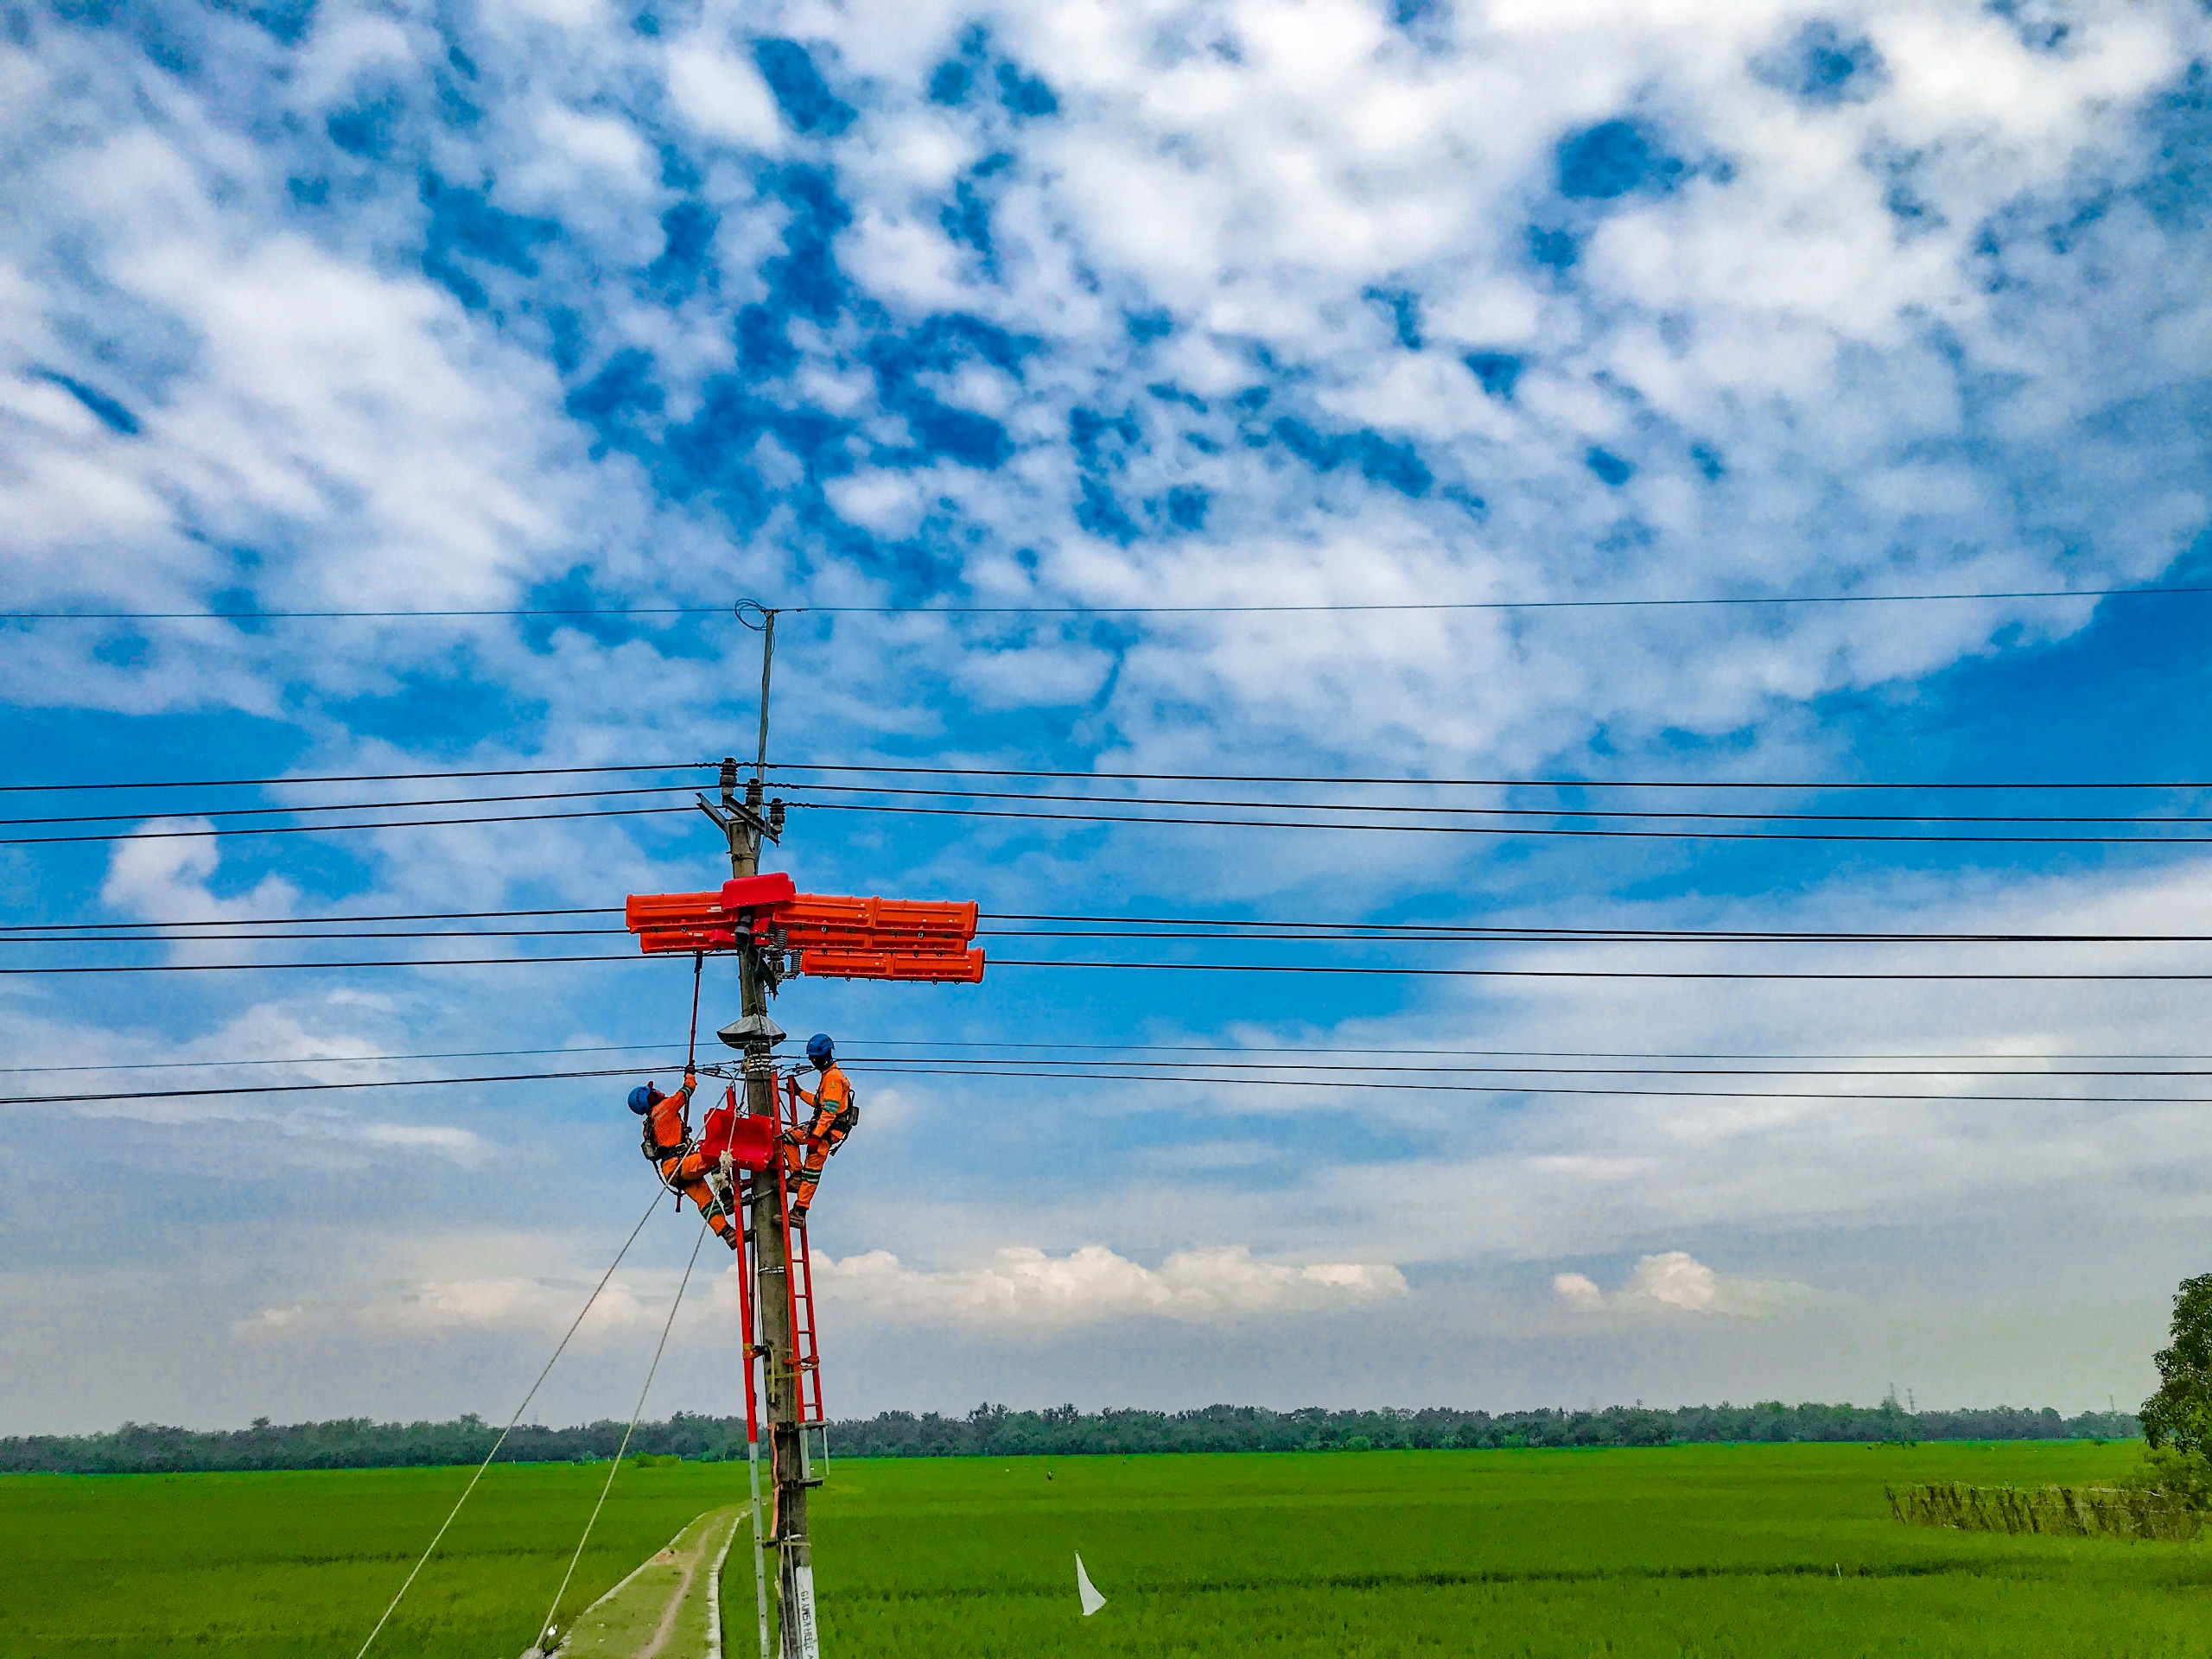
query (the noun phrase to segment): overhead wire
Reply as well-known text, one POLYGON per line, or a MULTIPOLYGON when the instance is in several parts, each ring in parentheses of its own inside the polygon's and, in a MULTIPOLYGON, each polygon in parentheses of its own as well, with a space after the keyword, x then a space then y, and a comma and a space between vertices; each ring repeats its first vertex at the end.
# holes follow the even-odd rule
MULTIPOLYGON (((1858 833, 1841 830, 1715 830, 1560 824, 1371 822, 1342 817, 1327 819, 1203 816, 1109 810, 1028 810, 1009 807, 933 806, 902 802, 835 802, 792 798, 785 803, 792 810, 982 819, 1051 824, 1196 827, 1503 838, 1615 839, 1700 842, 1974 846, 2178 846, 2212 843, 2212 836, 2164 833, 2129 836, 1986 833, 1967 835, 1909 831, 1858 833)), ((372 832, 404 829, 460 827, 491 823, 513 828, 543 823, 689 814, 696 804, 678 803, 562 810, 385 819, 345 823, 212 825, 186 829, 143 827, 56 835, 0 836, 0 846, 48 846, 233 837, 372 832)), ((1363 804, 1337 805, 1240 803, 1255 812, 1278 810, 1352 812, 1371 810, 1363 804)), ((2115 819, 2159 827, 2167 823, 2212 824, 2212 819, 2115 819)), ((1603 817, 1649 818, 1662 816, 1624 812, 1603 817)), ((1752 815, 1762 821, 1785 822, 1780 815, 1752 815)), ((1900 823, 1930 820, 1900 817, 1900 823)), ((2055 817, 2022 822, 2065 822, 2055 817)), ((207 816, 175 813, 166 817, 207 816)))
MULTIPOLYGON (((1819 792, 1877 791, 2182 791, 2212 789, 2212 781, 2184 779, 1937 779, 1606 778, 1566 776, 1422 776, 1406 774, 1255 773, 993 766, 888 761, 855 762, 777 761, 766 768, 771 779, 787 779, 799 773, 1034 779, 1059 781, 1298 785, 1319 786, 1459 787, 1819 792)), ((656 773, 714 769, 720 761, 706 760, 650 764, 554 764, 465 769, 440 768, 371 772, 289 773, 250 777, 111 779, 0 784, 0 792, 137 791, 181 788, 286 787, 354 782, 437 782, 481 778, 656 773)))
POLYGON ((607 807, 587 810, 385 820, 359 823, 221 826, 187 830, 142 828, 118 831, 52 836, 0 836, 0 846, 36 846, 261 836, 315 834, 493 823, 509 826, 566 820, 629 817, 694 811, 695 805, 680 804, 654 806, 607 807))
MULTIPOLYGON (((1325 821, 1058 810, 1045 812, 1000 808, 791 800, 787 805, 810 810, 1072 823, 1320 830, 1355 833, 1444 835, 1495 838, 1516 836, 1581 839, 1653 839, 1686 841, 1973 845, 2183 845, 2212 842, 2212 836, 2160 835, 2142 836, 1975 835, 1654 829, 1449 823, 1370 823, 1343 818, 1325 821)), ((1269 803, 1248 803, 1255 810, 1274 806, 1269 803)), ((1364 810, 1363 806, 1312 810, 1364 810)))
POLYGON ((548 1055, 601 1053, 655 1053, 669 1048, 666 1043, 632 1045, 597 1045, 569 1047, 512 1049, 492 1051, 446 1051, 385 1054, 257 1057, 240 1059, 175 1061, 120 1061, 23 1065, 0 1065, 0 1075, 98 1071, 101 1072, 218 1069, 248 1066, 354 1065, 454 1058, 543 1057, 548 1055))
MULTIPOLYGON (((1697 928, 1524 923, 1382 922, 1303 918, 980 912, 979 938, 1236 938, 1290 943, 1346 939, 1362 942, 1643 943, 2121 944, 2212 943, 2212 934, 1926 931, 1726 927, 1697 928), (1069 924, 1067 931, 999 924, 1069 924)), ((477 911, 334 913, 325 917, 177 918, 130 921, 0 924, 0 947, 12 943, 177 942, 279 943, 307 938, 355 938, 625 937, 626 928, 462 928, 412 931, 293 931, 346 925, 414 921, 476 921, 621 915, 620 907, 601 906, 477 911), (220 927, 220 933, 194 934, 181 930, 220 927), (265 935, 243 931, 251 928, 285 929, 265 935)))
POLYGON ((658 1205, 660 1193, 657 1189, 646 1209, 583 1305, 486 1456, 480 1464, 428 1545, 360 1647, 354 1659, 363 1658, 429 1560, 535 1396, 658 1205))
POLYGON ((270 787, 333 783, 428 781, 475 778, 658 772, 715 767, 717 760, 654 764, 590 765, 546 765, 493 768, 420 770, 400 772, 279 775, 190 779, 147 779, 0 784, 0 793, 109 791, 135 791, 176 788, 270 787))
MULTIPOLYGON (((1649 1086, 1432 1081, 1376 1081, 1363 1077, 1291 1076, 1255 1077, 1050 1068, 1033 1062, 1026 1066, 995 1067, 921 1057, 901 1060, 880 1056, 869 1064, 880 1075, 1056 1082, 1148 1084, 1220 1089, 1297 1089, 1368 1093, 1642 1099, 1727 1099, 1956 1104, 2156 1105, 2212 1104, 2212 1095, 2076 1094, 1774 1089, 1653 1088, 1649 1086)), ((365 1091, 392 1087, 554 1081, 582 1077, 633 1075, 635 1067, 594 1072, 552 1072, 499 1077, 247 1086, 238 1089, 119 1090, 71 1096, 3 1096, 0 1106, 72 1106, 232 1095, 262 1096, 335 1090, 365 1091)), ((2203 1073, 2115 1073, 2126 1075, 2195 1077, 2203 1073)), ((2039 1074, 1991 1073, 1991 1078, 2039 1074)), ((1898 1076, 1948 1074, 1932 1071, 1898 1076)))
MULTIPOLYGON (((1450 817, 1680 821, 1980 824, 2212 824, 2204 816, 2012 814, 1964 815, 1797 810, 1730 811, 1660 810, 1639 807, 1617 809, 1328 801, 1246 800, 1161 796, 1109 797, 1004 791, 924 789, 911 786, 808 785, 797 786, 817 791, 963 800, 1017 801, 1092 805, 1181 806, 1281 811, 1363 811, 1400 816, 1420 814, 1450 817)), ((790 798, 788 807, 829 804, 790 798)))
MULTIPOLYGON (((1325 963, 1273 963, 995 957, 989 963, 995 969, 1090 969, 1486 979, 1884 982, 2200 982, 2212 980, 2212 972, 2144 971, 1815 970, 1482 967, 1325 963)), ((627 951, 508 956, 358 958, 315 961, 0 965, 0 976, 44 976, 472 967, 529 967, 652 960, 627 951)))
POLYGON ((1939 603, 2001 601, 2067 601, 2189 596, 2212 594, 2212 586, 2167 584, 2115 588, 1776 594, 1669 595, 1463 600, 1160 603, 1025 604, 1021 603, 791 604, 772 606, 754 601, 706 605, 567 606, 493 607, 199 609, 188 611, 23 610, 0 613, 0 621, 264 621, 304 620, 410 620, 723 615, 747 603, 782 614, 912 616, 1102 616, 1384 613, 1939 603))
POLYGON ((223 818, 346 811, 378 811, 449 805, 479 805, 552 800, 598 799, 643 794, 662 794, 692 790, 693 785, 652 785, 615 788, 403 798, 391 801, 285 804, 245 806, 180 808, 150 815, 142 808, 94 813, 0 819, 0 827, 13 828, 112 822, 126 818, 149 821, 181 817, 223 818))
MULTIPOLYGON (((1745 1052, 1569 1051, 1430 1046, 1414 1043, 1359 1046, 1275 1044, 1221 1045, 1013 1041, 876 1038, 874 1047, 887 1050, 922 1047, 957 1051, 962 1059, 978 1051, 1017 1051, 1035 1065, 1056 1064, 1044 1052, 1116 1055, 1127 1053, 1225 1055, 1240 1061, 1268 1055, 1602 1060, 1864 1063, 1913 1062, 1907 1073, 2002 1076, 2058 1074, 2012 1071, 1968 1071, 1929 1062, 1967 1061, 2019 1066, 2094 1060, 2212 1065, 2212 1054, 2055 1051, 2012 1054, 1978 1052, 1796 1053, 1745 1052)), ((98 1072, 103 1073, 403 1062, 474 1058, 542 1058, 593 1053, 670 1053, 673 1046, 663 1043, 580 1046, 485 1051, 432 1051, 401 1053, 266 1056, 186 1061, 112 1061, 0 1066, 0 1075, 98 1072)), ((929 1058, 872 1052, 848 1056, 855 1064, 893 1063, 929 1058)), ((1231 1061, 1160 1061, 1160 1065, 1205 1066, 1231 1061)), ((1605 1071, 1664 1071, 1664 1067, 1609 1068, 1605 1071)), ((1802 1070, 1802 1066, 1777 1066, 1761 1070, 1802 1070)), ((1109 1064, 1084 1058, 1070 1064, 1109 1064)), ((1262 1062, 1294 1067, 1299 1062, 1262 1062)))
POLYGON ((343 913, 324 916, 279 917, 267 916, 236 918, 207 917, 154 920, 92 922, 48 922, 0 924, 0 941, 10 933, 63 928, 76 931, 106 931, 138 928, 292 926, 397 921, 501 919, 523 918, 621 914, 620 906, 594 906, 505 910, 343 913))
POLYGON ((540 1629, 539 1645, 554 1650, 559 1644, 554 1641, 556 1615, 612 1487, 639 1420, 677 1313, 683 1300, 709 1229, 704 1217, 646 1373, 636 1406, 560 1586, 540 1629))
POLYGON ((1910 780, 1688 779, 1617 779, 1561 776, 1491 776, 1425 777, 1401 774, 1234 773, 1019 768, 893 763, 817 763, 785 761, 770 764, 768 775, 779 778, 795 772, 949 777, 1027 778, 1056 780, 1426 787, 1464 787, 1847 792, 1856 791, 2153 791, 2212 789, 2212 782, 2182 780, 1910 780))
MULTIPOLYGON (((1605 944, 1700 946, 1714 944, 1767 946, 2186 944, 2212 943, 2212 934, 1998 934, 1813 931, 1763 932, 1733 930, 1546 929, 1542 927, 1466 929, 1413 925, 1369 928, 1353 925, 1300 929, 1295 924, 1224 924, 1214 927, 979 928, 978 940, 1121 939, 1177 943, 1376 944, 1407 945, 1605 944)), ((149 931, 89 934, 48 932, 0 933, 0 949, 18 945, 194 944, 285 944, 314 940, 543 939, 629 937, 622 928, 594 927, 411 929, 330 929, 274 932, 199 932, 165 925, 149 931)))

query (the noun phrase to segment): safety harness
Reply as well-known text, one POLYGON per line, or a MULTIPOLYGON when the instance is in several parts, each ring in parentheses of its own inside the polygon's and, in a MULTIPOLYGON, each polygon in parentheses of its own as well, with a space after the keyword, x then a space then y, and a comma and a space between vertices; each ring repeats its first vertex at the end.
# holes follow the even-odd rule
MULTIPOLYGON (((659 1103, 674 1096, 663 1095, 646 1109, 641 1126, 641 1153, 658 1169, 668 1160, 687 1155, 696 1144, 690 1131, 688 1121, 690 1096, 684 1095, 684 1111, 677 1118, 681 1137, 673 1144, 664 1144, 657 1136, 657 1122, 659 1103)), ((696 1060, 696 1046, 703 954, 695 952, 694 986, 685 1071, 687 1079, 693 1074, 696 1060)), ((668 1185, 667 1176, 663 1173, 664 1185, 668 1185)))

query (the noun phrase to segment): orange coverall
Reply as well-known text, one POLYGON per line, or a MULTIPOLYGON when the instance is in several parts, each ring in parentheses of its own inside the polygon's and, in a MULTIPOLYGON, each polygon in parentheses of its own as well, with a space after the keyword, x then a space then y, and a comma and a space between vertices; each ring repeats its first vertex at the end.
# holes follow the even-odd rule
POLYGON ((786 1166, 791 1173, 791 1212, 794 1218, 803 1218, 808 1210, 830 1155, 835 1153, 857 1121, 851 1084, 834 1060, 820 1075, 816 1091, 795 1089, 798 1099, 814 1109, 814 1117, 796 1141, 786 1140, 786 1166))
POLYGON ((692 1200, 721 1242, 734 1250, 741 1246, 740 1228, 704 1178, 713 1164, 691 1140, 687 1109, 696 1086, 696 1078, 688 1076, 683 1086, 672 1095, 664 1096, 650 1108, 644 1122, 643 1144, 645 1155, 655 1163, 665 1185, 692 1200))

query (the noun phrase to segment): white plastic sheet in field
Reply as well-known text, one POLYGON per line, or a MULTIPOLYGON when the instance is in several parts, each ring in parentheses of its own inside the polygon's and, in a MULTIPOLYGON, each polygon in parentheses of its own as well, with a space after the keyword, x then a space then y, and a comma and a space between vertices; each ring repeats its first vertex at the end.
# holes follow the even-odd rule
POLYGON ((1092 1616, 1105 1605, 1106 1599, 1096 1589, 1089 1578, 1079 1554, 1076 1557, 1076 1576, 1083 1617, 1092 1616))

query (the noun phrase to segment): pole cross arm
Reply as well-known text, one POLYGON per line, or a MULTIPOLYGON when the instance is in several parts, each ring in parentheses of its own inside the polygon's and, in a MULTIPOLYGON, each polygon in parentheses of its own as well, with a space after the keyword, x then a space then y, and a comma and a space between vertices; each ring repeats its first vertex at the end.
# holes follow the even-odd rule
POLYGON ((732 880, 718 890, 697 893, 630 895, 626 905, 626 925, 638 935, 643 954, 730 952, 750 945, 765 951, 795 953, 798 973, 814 976, 933 982, 980 983, 984 973, 985 953, 971 945, 980 917, 978 904, 798 893, 788 874, 772 873, 732 880))

